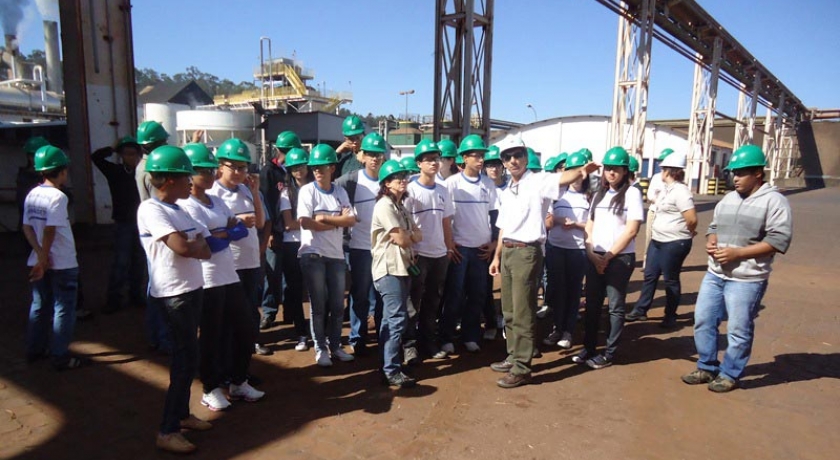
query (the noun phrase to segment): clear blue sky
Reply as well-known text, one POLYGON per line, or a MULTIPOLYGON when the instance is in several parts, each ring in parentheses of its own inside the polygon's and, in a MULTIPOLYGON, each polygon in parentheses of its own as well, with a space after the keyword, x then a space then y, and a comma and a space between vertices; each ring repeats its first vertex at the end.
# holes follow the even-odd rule
MULTIPOLYGON (((252 80, 252 68, 259 64, 259 36, 271 37, 274 55, 295 56, 316 71, 316 85, 326 84, 328 90, 353 91, 355 100, 348 108, 359 113, 396 114, 404 111, 405 98, 397 93, 414 88, 408 102, 410 113, 431 114, 433 110, 434 48, 434 2, 430 0, 311 0, 307 1, 133 0, 133 17, 136 66, 173 74, 192 66, 232 81, 252 80)), ((496 0, 491 117, 522 122, 533 121, 533 113, 525 104, 532 103, 540 119, 566 115, 609 114, 612 95, 618 16, 593 0, 496 0)), ((840 50, 837 36, 840 0, 708 0, 700 3, 809 107, 840 108, 840 50)), ((649 118, 686 118, 690 108, 693 65, 665 46, 654 41, 649 108, 649 118)), ((23 51, 42 47, 38 14, 32 1, 23 23, 23 51)), ((738 93, 721 81, 718 109, 735 116, 738 93)))

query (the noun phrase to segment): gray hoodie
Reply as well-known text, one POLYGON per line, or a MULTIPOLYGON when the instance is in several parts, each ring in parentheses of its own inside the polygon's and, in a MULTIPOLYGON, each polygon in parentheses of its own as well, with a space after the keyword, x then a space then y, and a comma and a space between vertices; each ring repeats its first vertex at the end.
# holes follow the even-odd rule
MULTIPOLYGON (((744 247, 761 242, 768 243, 782 254, 788 250, 792 236, 792 215, 788 200, 774 187, 764 183, 756 192, 747 198, 743 198, 735 191, 728 193, 715 207, 713 220, 706 234, 717 234, 718 248, 731 247, 744 247)), ((739 281, 759 281, 768 279, 774 258, 772 254, 767 256, 736 261, 722 266, 710 256, 708 263, 708 270, 721 278, 739 281)))

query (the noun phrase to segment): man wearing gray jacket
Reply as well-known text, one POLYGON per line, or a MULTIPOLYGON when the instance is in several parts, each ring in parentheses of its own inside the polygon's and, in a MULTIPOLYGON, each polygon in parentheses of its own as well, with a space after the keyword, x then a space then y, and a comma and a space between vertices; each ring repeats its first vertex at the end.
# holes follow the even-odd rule
POLYGON ((726 169, 732 170, 736 190, 727 194, 715 208, 713 220, 708 229, 706 249, 709 256, 708 270, 701 284, 695 310, 694 340, 699 357, 696 370, 681 377, 686 384, 708 384, 708 389, 719 394, 738 388, 738 382, 750 358, 754 335, 754 323, 763 296, 766 290, 773 260, 776 253, 784 253, 788 250, 792 236, 792 217, 788 201, 776 188, 764 182, 765 155, 756 145, 746 145, 736 150, 726 169), (718 361, 717 329, 723 320, 727 320, 727 346, 722 362, 718 361))

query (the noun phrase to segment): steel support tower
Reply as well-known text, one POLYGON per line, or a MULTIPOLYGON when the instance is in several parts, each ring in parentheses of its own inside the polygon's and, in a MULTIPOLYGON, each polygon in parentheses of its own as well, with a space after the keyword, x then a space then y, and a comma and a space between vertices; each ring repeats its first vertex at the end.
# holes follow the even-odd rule
POLYGON ((434 95, 435 101, 433 125, 435 140, 445 135, 457 142, 470 133, 480 134, 487 142, 490 132, 490 102, 494 0, 436 0, 435 42, 435 80, 434 95))
POLYGON ((689 124, 688 153, 688 175, 692 180, 696 180, 695 192, 699 192, 707 189, 712 146, 718 85, 720 71, 722 44, 722 39, 718 36, 714 42, 713 54, 710 60, 704 60, 702 55, 697 52, 696 57, 692 101, 689 124))
POLYGON ((641 159, 643 151, 648 100, 648 94, 653 33, 655 0, 643 0, 637 8, 622 1, 619 17, 614 90, 611 125, 611 146, 624 146, 633 155, 641 159))

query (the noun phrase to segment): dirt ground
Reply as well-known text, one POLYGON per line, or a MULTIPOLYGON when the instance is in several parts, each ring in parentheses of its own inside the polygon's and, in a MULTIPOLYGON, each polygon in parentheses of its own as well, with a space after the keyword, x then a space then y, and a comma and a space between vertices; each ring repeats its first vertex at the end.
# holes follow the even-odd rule
MULTIPOLYGON (((680 375, 693 369, 696 358, 692 339, 693 306, 705 266, 702 237, 697 238, 683 274, 683 300, 678 331, 663 331, 657 327, 665 294, 660 290, 649 322, 628 324, 616 365, 596 372, 571 363, 571 356, 580 349, 580 330, 570 351, 542 346, 543 357, 535 360, 535 384, 511 390, 499 389, 489 363, 504 358, 504 341, 485 342, 480 354, 461 354, 447 360, 426 362, 416 370, 421 385, 411 390, 392 390, 380 384, 374 355, 325 370, 314 366, 313 352, 295 353, 290 326, 279 326, 263 334, 276 354, 253 359, 252 372, 261 378, 268 397, 257 403, 237 403, 226 413, 212 413, 199 404, 201 386, 193 384, 192 411, 215 424, 210 432, 186 434, 200 448, 193 458, 302 459, 499 459, 697 459, 720 458, 763 459, 838 459, 840 416, 840 309, 840 249, 835 236, 840 224, 840 188, 789 194, 795 217, 793 243, 789 254, 778 257, 757 325, 753 354, 742 389, 723 395, 681 383, 680 375)), ((45 363, 25 364, 23 342, 30 294, 25 275, 25 255, 14 235, 0 237, 0 430, 0 457, 20 459, 142 459, 171 457, 153 448, 168 379, 167 358, 146 349, 140 307, 78 323, 72 350, 92 358, 93 366, 58 374, 45 363)), ((96 310, 103 304, 111 257, 107 229, 88 229, 78 240, 86 306, 96 310)), ((709 223, 714 202, 699 200, 701 230, 709 223)), ((637 300, 642 270, 634 271, 628 302, 637 300)), ((541 321, 541 338, 548 331, 547 320, 541 321)))

